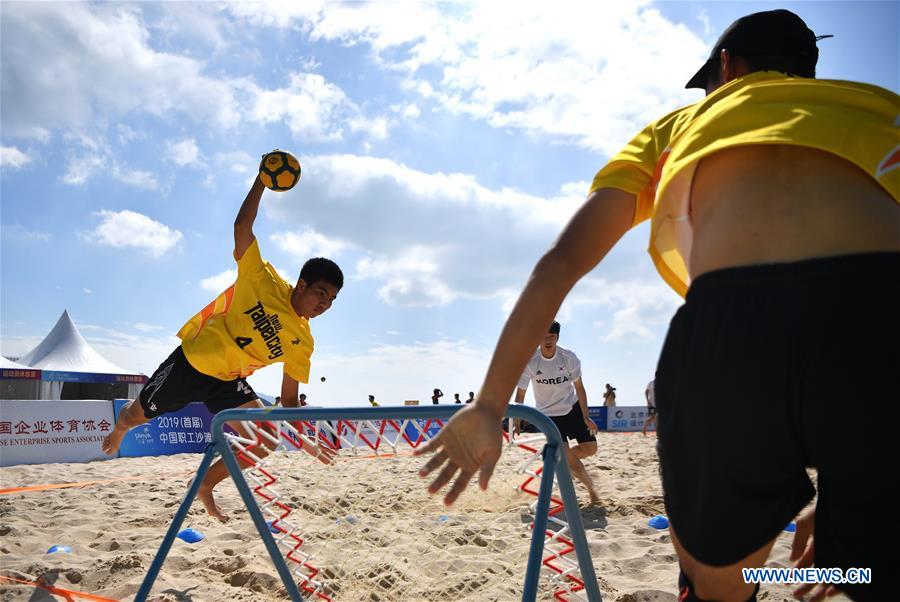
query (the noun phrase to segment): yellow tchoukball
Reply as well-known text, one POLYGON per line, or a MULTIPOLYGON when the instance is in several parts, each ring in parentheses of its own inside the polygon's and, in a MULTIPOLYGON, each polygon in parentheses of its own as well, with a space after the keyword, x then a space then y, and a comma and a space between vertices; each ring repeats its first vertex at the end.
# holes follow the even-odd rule
POLYGON ((274 191, 285 191, 290 189, 299 182, 301 175, 301 167, 299 161, 289 152, 281 150, 275 150, 263 156, 259 169, 260 179, 266 187, 274 191))

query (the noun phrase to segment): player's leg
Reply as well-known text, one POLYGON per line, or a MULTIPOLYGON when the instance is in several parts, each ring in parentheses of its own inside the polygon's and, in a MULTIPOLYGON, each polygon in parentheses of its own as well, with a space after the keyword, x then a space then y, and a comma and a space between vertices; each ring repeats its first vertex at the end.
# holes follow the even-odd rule
POLYGON ((740 568, 762 568, 775 538, 816 494, 805 470, 809 460, 804 436, 797 428, 794 402, 801 390, 797 380, 798 318, 797 289, 801 288, 792 269, 780 266, 756 266, 709 273, 695 280, 684 304, 673 319, 660 358, 656 384, 658 450, 664 497, 673 542, 685 577, 680 587, 686 600, 747 600, 753 597, 757 584, 745 583, 740 568))
POLYGON ((645 421, 642 427, 642 434, 646 436, 648 430, 650 426, 654 424, 656 420, 656 416, 655 412, 651 412, 645 421))
POLYGON ((743 602, 754 599, 758 585, 744 582, 742 569, 762 567, 775 543, 774 539, 737 562, 726 566, 711 566, 698 561, 683 547, 674 530, 670 528, 669 532, 681 566, 681 574, 679 578, 679 599, 688 602, 708 601, 727 602, 743 602))
POLYGON ((591 504, 597 503, 599 499, 593 480, 583 463, 581 459, 594 455, 597 449, 597 445, 595 441, 594 443, 583 443, 566 449, 568 463, 571 473, 580 481, 584 484, 588 491, 591 504))
MULTIPOLYGON (((229 474, 227 466, 221 458, 212 464, 205 476, 198 491, 197 496, 209 514, 225 523, 228 519, 216 502, 213 491, 217 484, 226 478, 229 474)), ((261 459, 267 456, 277 444, 266 438, 249 431, 240 422, 229 425, 243 438, 251 440, 258 440, 259 444, 252 447, 252 453, 261 459)), ((235 407, 250 409, 264 407, 259 399, 254 399, 235 407)))
POLYGON ((827 285, 818 289, 809 286, 808 309, 803 318, 806 322, 802 395, 798 401, 798 422, 806 437, 811 463, 816 467, 818 495, 814 527, 814 558, 817 568, 838 568, 847 573, 850 568, 871 568, 871 583, 846 583, 836 587, 851 599, 862 602, 897 598, 896 593, 888 590, 897 553, 883 546, 892 525, 887 513, 897 496, 897 470, 900 454, 892 443, 900 415, 900 406, 892 384, 900 359, 896 341, 900 340, 900 319, 896 311, 896 301, 900 293, 900 254, 873 254, 834 259, 829 265, 827 285))
POLYGON ((150 419, 146 417, 140 403, 139 398, 137 398, 128 402, 121 408, 116 420, 113 430, 105 437, 101 443, 101 448, 104 453, 111 456, 117 452, 123 439, 129 430, 133 428, 149 421, 150 419))
POLYGON ((597 450, 596 437, 590 433, 584 422, 584 418, 579 405, 576 403, 567 415, 551 418, 559 429, 562 436, 568 465, 571 473, 577 479, 587 488, 592 504, 598 502, 599 498, 592 479, 581 459, 594 455, 597 450), (567 441, 571 438, 579 442, 573 447, 569 446, 567 441))
POLYGON ((144 386, 136 399, 130 401, 121 408, 114 429, 102 440, 101 450, 108 455, 113 455, 119 448, 124 437, 130 429, 145 423, 162 413, 183 407, 184 403, 177 402, 175 394, 184 376, 183 371, 186 363, 180 345, 158 368, 144 386))

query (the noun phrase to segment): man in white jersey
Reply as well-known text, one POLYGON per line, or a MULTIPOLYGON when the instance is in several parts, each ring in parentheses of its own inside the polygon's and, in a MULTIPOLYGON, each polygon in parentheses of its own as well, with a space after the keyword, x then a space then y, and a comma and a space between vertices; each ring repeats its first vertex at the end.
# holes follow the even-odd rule
MULTIPOLYGON (((599 500, 592 481, 581 460, 597 453, 596 431, 598 426, 588 417, 587 395, 582 381, 580 361, 572 351, 558 346, 560 324, 554 321, 545 335, 541 345, 529 361, 518 383, 515 399, 516 403, 523 404, 529 382, 533 382, 536 407, 555 423, 563 437, 568 463, 572 474, 587 487, 592 505, 599 500), (578 443, 573 447, 567 446, 570 438, 576 439, 578 443)), ((519 433, 519 419, 514 422, 514 432, 519 433)))
POLYGON ((655 424, 656 418, 655 386, 655 380, 651 380, 648 384, 645 391, 645 395, 647 402, 647 406, 648 416, 643 425, 642 430, 643 435, 647 435, 647 430, 651 424, 655 424))

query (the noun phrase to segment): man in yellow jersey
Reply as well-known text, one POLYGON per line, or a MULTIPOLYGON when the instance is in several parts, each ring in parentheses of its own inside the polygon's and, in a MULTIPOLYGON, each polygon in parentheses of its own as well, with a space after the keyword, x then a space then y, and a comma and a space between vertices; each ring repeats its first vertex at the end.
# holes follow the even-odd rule
POLYGON ((818 497, 814 513, 803 515, 803 526, 814 522, 813 547, 806 528, 794 544, 799 566, 871 568, 871 584, 838 583, 816 585, 815 597, 840 589, 855 600, 887 600, 888 567, 879 541, 881 510, 892 499, 896 478, 884 476, 898 461, 885 463, 884 446, 897 419, 897 404, 887 403, 878 387, 897 370, 900 329, 896 307, 900 284, 900 131, 900 97, 870 84, 814 79, 818 38, 795 13, 778 9, 742 17, 721 36, 710 57, 688 85, 706 88, 707 98, 669 114, 640 132, 595 177, 589 196, 536 267, 505 325, 476 402, 460 411, 420 453, 437 452, 421 469, 422 476, 438 471, 428 490, 434 493, 456 478, 444 501, 452 504, 477 471, 485 488, 501 451, 500 422, 522 368, 568 292, 634 224, 651 219, 649 252, 662 278, 687 299, 672 321, 659 361, 655 385, 660 465, 671 536, 681 564, 680 600, 753 600, 758 584, 744 582, 742 567, 762 567, 780 531, 816 494, 804 468, 818 469, 818 497), (862 427, 846 423, 847 411, 880 418, 862 427), (851 407, 842 391, 855 390, 851 407))
MULTIPOLYGON (((234 225, 235 255, 238 273, 236 282, 184 325, 178 334, 183 343, 158 367, 137 398, 121 408, 115 428, 103 441, 102 448, 109 455, 114 455, 127 431, 165 413, 177 411, 192 401, 203 401, 212 413, 236 407, 264 407, 245 379, 256 370, 274 363, 284 363, 281 397, 284 407, 297 407, 299 383, 307 383, 314 343, 308 322, 329 309, 343 285, 343 273, 333 261, 323 258, 309 259, 302 268, 295 287, 283 280, 272 265, 262 259, 253 229, 264 187, 257 176, 239 211, 234 225)), ((212 488, 229 474, 221 459, 212 466, 204 479, 198 495, 209 514, 223 521, 227 519, 215 503, 212 488)), ((309 447, 304 450, 328 464, 333 453, 324 449, 309 447)), ((267 456, 269 449, 259 448, 253 451, 260 456, 267 456)))

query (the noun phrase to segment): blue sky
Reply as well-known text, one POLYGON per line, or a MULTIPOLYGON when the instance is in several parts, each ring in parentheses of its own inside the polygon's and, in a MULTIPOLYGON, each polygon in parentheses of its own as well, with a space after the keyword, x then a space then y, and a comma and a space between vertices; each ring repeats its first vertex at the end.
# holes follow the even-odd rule
MULTIPOLYGON (((2 74, 0 198, 0 352, 20 356, 36 345, 66 308, 93 346, 113 363, 150 374, 176 344, 176 330, 233 279, 231 224, 263 153, 276 147, 293 151, 303 163, 303 181, 290 193, 265 193, 256 229, 263 255, 293 282, 303 260, 312 255, 329 255, 342 266, 348 280, 332 310, 311 323, 317 343, 308 395, 315 404, 362 404, 370 392, 385 404, 427 398, 434 386, 451 395, 477 389, 503 322, 530 269, 583 199, 595 171, 645 123, 700 96, 683 88, 722 29, 743 14, 782 6, 796 11, 815 32, 836 36, 820 43, 819 77, 862 81, 899 91, 898 2, 736 2, 504 3, 28 3, 4 2, 0 16, 2 74)), ((618 387, 620 402, 639 404, 655 366, 667 324, 680 300, 656 275, 645 252, 648 230, 646 224, 631 231, 609 257, 576 287, 560 313, 562 344, 581 356, 588 395, 597 404, 606 381, 618 387)), ((250 377, 257 391, 271 395, 279 390, 280 365, 250 377)))

